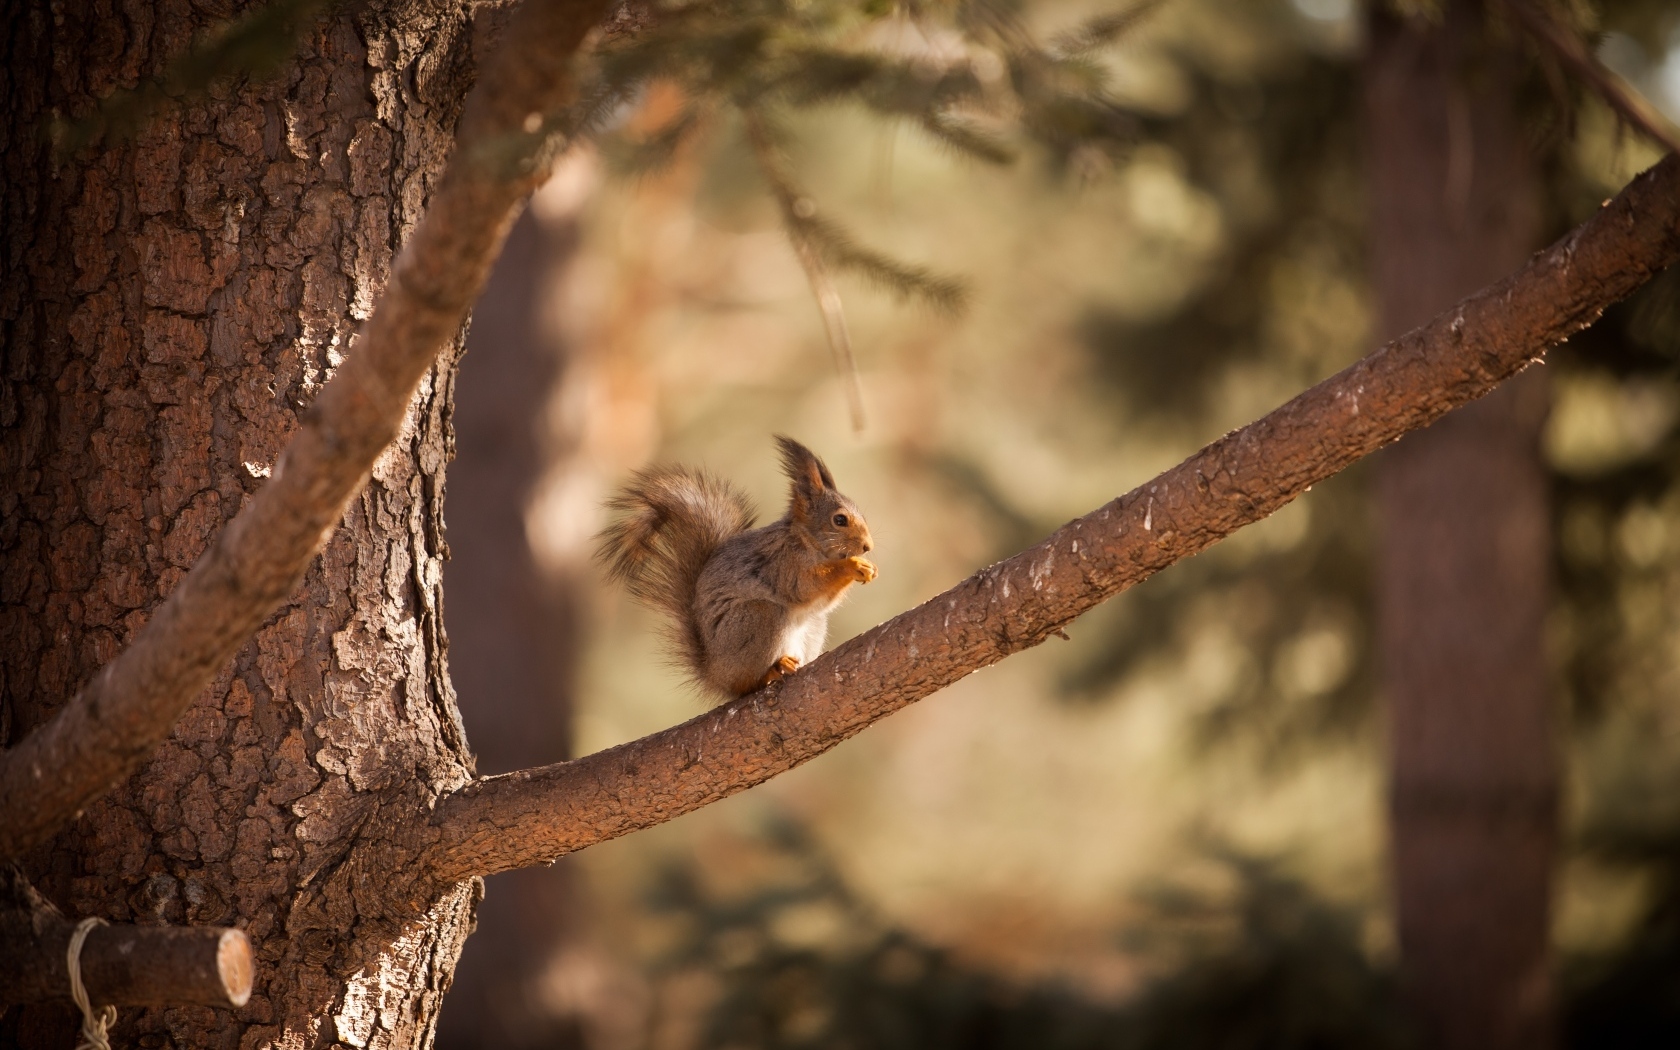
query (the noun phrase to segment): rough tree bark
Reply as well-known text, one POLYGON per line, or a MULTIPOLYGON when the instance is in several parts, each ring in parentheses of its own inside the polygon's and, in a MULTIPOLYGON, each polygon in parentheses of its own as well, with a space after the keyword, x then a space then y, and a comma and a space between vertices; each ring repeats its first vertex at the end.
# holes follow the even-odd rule
MULTIPOLYGON (((1545 376, 1538 368, 1406 439, 1378 458, 1378 622, 1389 723, 1392 867, 1403 979, 1430 1044, 1449 1050, 1543 1048, 1553 1040, 1548 941, 1551 873, 1557 838, 1557 771, 1543 640, 1550 558, 1547 482, 1538 444, 1546 409, 1545 376)), ((1403 21, 1374 6, 1367 69, 1374 273, 1384 338, 1395 337, 1520 263, 1542 239, 1542 187, 1518 114, 1519 57, 1488 42, 1479 5, 1459 3, 1439 27, 1403 21)))
MULTIPOLYGON (((446 157, 471 69, 465 0, 376 5, 318 26, 277 81, 234 88, 152 124, 135 141, 108 143, 61 163, 50 158, 37 123, 54 109, 73 116, 110 91, 156 73, 197 34, 233 15, 232 5, 69 3, 8 5, 0 21, 0 159, 5 217, 0 313, 5 348, 0 545, 0 733, 10 745, 44 722, 123 646, 265 476, 379 293, 400 240, 417 219, 446 157)), ((448 684, 439 614, 440 503, 453 353, 422 384, 400 437, 293 598, 203 693, 141 770, 23 863, 37 887, 72 916, 241 926, 259 949, 256 995, 237 1014, 196 1007, 122 1011, 118 1041, 165 1039, 182 1046, 417 1045, 424 1040, 471 916, 467 885, 431 901, 426 920, 371 936, 368 953, 351 962, 342 945, 369 936, 354 898, 312 893, 320 874, 342 860, 370 794, 409 778, 438 790, 465 781, 469 764, 448 684)), ((64 1007, 28 1007, 8 1014, 0 1043, 68 1047, 74 1029, 64 1007)))

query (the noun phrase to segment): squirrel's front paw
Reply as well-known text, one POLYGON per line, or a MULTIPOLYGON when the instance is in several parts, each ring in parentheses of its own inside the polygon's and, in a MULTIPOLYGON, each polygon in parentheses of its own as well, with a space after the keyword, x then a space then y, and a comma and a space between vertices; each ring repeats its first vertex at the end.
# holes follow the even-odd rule
POLYGON ((846 559, 847 566, 854 574, 857 581, 866 584, 875 579, 878 574, 876 567, 868 560, 860 556, 853 556, 846 559))

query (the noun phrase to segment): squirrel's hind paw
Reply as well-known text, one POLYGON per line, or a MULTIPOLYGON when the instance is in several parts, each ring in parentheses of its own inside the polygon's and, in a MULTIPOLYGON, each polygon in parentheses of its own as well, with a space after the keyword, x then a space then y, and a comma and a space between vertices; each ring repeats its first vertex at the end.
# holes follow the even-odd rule
POLYGON ((801 665, 798 659, 789 655, 783 655, 770 668, 759 683, 760 687, 768 685, 798 670, 801 665))

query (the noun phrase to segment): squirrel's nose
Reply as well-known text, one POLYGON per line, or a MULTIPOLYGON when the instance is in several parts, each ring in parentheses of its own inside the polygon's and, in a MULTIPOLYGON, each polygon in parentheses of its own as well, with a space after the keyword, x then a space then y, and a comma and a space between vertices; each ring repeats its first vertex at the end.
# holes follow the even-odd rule
POLYGON ((863 553, 869 553, 872 549, 872 543, 868 538, 862 541, 861 545, 863 553))

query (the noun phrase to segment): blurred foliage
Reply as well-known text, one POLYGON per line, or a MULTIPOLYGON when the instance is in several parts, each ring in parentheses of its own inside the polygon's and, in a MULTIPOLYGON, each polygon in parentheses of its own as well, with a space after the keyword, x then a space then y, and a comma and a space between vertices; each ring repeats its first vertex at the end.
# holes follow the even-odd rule
MULTIPOLYGON (((1365 349, 1364 340, 1309 356, 1290 335, 1314 304, 1301 293, 1326 290, 1291 276, 1305 269, 1361 275, 1365 250, 1356 125, 1360 100, 1357 58, 1300 49, 1236 80, 1183 54, 1193 97, 1180 113, 1148 122, 1145 138, 1171 148, 1189 178, 1219 201, 1231 235, 1219 261, 1175 311, 1141 322, 1095 310, 1082 326, 1095 374, 1136 412, 1173 426, 1206 417, 1223 378, 1233 379, 1255 360, 1295 371, 1305 387, 1365 349)), ((1230 595, 1236 585, 1264 591, 1289 613, 1279 620, 1262 600, 1236 603, 1256 672, 1211 713, 1208 740, 1356 727, 1375 697, 1368 572, 1369 528, 1357 470, 1314 493, 1312 524, 1298 545, 1254 559, 1201 558, 1143 586, 1116 620, 1117 636, 1088 667, 1068 680, 1076 695, 1092 695, 1132 673, 1138 662, 1206 615, 1207 595, 1230 595), (1279 661, 1314 608, 1330 608, 1345 627, 1347 666, 1316 704, 1305 708, 1277 684, 1279 661)), ((1625 615, 1630 576, 1649 578, 1662 553, 1633 566, 1613 551, 1617 523, 1671 501, 1680 464, 1680 433, 1672 425, 1674 382, 1680 375, 1680 275, 1664 274, 1552 358, 1560 388, 1610 381, 1633 392, 1652 433, 1614 464, 1582 472, 1555 464, 1561 615, 1571 625, 1564 665, 1574 711, 1589 716, 1607 705, 1627 673, 1673 624, 1668 619, 1625 615)), ((1603 192, 1563 157, 1543 121, 1534 132, 1549 147, 1555 233, 1581 220, 1603 192)), ((1680 18, 1657 16, 1658 4, 1623 2, 1605 5, 1603 23, 1641 33, 1655 48, 1680 18)))
MULTIPOLYGON (((1668 616, 1650 616, 1639 606, 1638 593, 1663 586, 1674 574, 1673 558, 1680 545, 1680 430, 1673 426, 1680 402, 1680 272, 1670 271, 1659 276, 1627 302, 1620 303, 1558 355, 1559 370, 1584 404, 1577 412, 1597 411, 1610 418, 1581 424, 1596 428, 1604 447, 1582 449, 1554 471, 1558 582, 1564 604, 1560 661, 1576 717, 1591 725, 1651 683, 1652 662, 1673 624, 1668 616)), ((1556 412, 1567 424, 1571 401, 1562 401, 1556 412)))
MULTIPOLYGON (((1643 900, 1625 938, 1598 954, 1573 957, 1565 971, 1570 1046, 1648 1046, 1680 1044, 1680 803, 1680 715, 1674 708, 1680 681, 1680 393, 1680 274, 1670 270, 1550 358, 1556 407, 1546 449, 1554 484, 1557 589, 1553 639, 1562 684, 1575 719, 1582 809, 1575 831, 1577 853, 1643 885, 1643 900)), ((1211 155, 1246 135, 1271 209, 1258 222, 1230 224, 1235 233, 1220 265, 1178 311, 1143 324, 1092 314, 1084 327, 1097 372, 1140 409, 1184 417, 1203 412, 1216 376, 1258 356, 1287 360, 1287 348, 1266 345, 1279 313, 1302 308, 1281 298, 1276 273, 1303 244, 1358 273, 1363 250, 1357 189, 1348 190, 1357 157, 1351 131, 1359 102, 1355 66, 1305 52, 1241 86, 1253 95, 1246 121, 1231 120, 1215 76, 1196 70, 1197 93, 1182 113, 1150 124, 1147 136, 1173 146, 1190 175, 1237 218, 1243 212, 1211 155)), ((1133 672, 1139 662, 1223 606, 1242 625, 1254 668, 1209 715, 1209 740, 1291 740, 1301 748, 1328 729, 1356 725, 1375 699, 1367 570, 1368 527, 1354 475, 1314 495, 1312 524, 1299 544, 1242 564, 1202 558, 1140 588, 1114 622, 1115 640, 1070 685, 1088 694, 1133 672), (1302 612, 1320 604, 1336 609, 1351 644, 1344 683, 1304 710, 1273 673, 1298 632, 1302 612)), ((1537 138, 1549 150, 1556 233, 1583 219, 1603 196, 1602 177, 1567 159, 1553 130, 1571 114, 1535 124, 1537 138)), ((1680 14, 1669 5, 1630 1, 1603 5, 1600 25, 1629 34, 1657 54, 1680 27, 1680 14)))
POLYGON ((1191 63, 1183 70, 1193 99, 1182 113, 1149 121, 1148 136, 1180 160, 1185 177, 1210 193, 1228 222, 1229 240, 1218 260, 1184 301, 1165 316, 1138 321, 1095 310, 1083 320, 1083 333, 1099 377, 1135 411, 1156 417, 1155 423, 1183 423, 1206 413, 1220 372, 1242 362, 1265 359, 1296 364, 1302 383, 1316 381, 1325 364, 1342 362, 1352 348, 1334 348, 1326 360, 1305 358, 1283 342, 1284 318, 1302 308, 1290 269, 1304 266, 1358 273, 1364 258, 1363 200, 1358 183, 1357 67, 1313 53, 1300 53, 1239 78, 1191 63))
MULTIPOLYGON (((1144 895, 1151 912, 1126 943, 1163 964, 1159 976, 1123 1005, 1094 1003, 1069 987, 1017 985, 872 914, 817 857, 805 856, 806 879, 749 896, 717 897, 681 867, 667 873, 661 902, 693 925, 669 967, 704 969, 718 979, 703 1046, 1396 1046, 1389 984, 1361 950, 1355 923, 1277 867, 1229 852, 1221 859, 1242 889, 1221 900, 1167 890, 1144 895), (798 910, 827 911, 838 934, 792 944, 775 932, 798 910), (1197 943, 1197 926, 1220 927, 1216 943, 1197 943)), ((1025 142, 1048 146, 1050 175, 1156 172, 1190 186, 1218 209, 1220 244, 1179 295, 1148 310, 1093 300, 1073 327, 1085 352, 1086 395, 1131 428, 1183 439, 1247 421, 1238 391, 1260 378, 1300 389, 1367 353, 1365 255, 1359 52, 1313 31, 1304 5, 1278 1, 1222 11, 1211 23, 1260 42, 1241 60, 1213 43, 1171 38, 1150 53, 1170 69, 1168 101, 1115 101, 1112 122, 1083 125, 1087 145, 1057 148, 1041 114, 1020 101, 1025 142), (1093 140, 1127 167, 1082 167, 1078 159, 1093 140)), ((1562 989, 1570 1046, 1642 1046, 1680 1043, 1680 597, 1680 273, 1666 273, 1548 359, 1556 404, 1545 451, 1554 482, 1557 589, 1552 634, 1560 682, 1572 716, 1572 859, 1638 891, 1615 936, 1592 950, 1565 949, 1562 989)), ((1076 633, 1082 661, 1060 672, 1064 699, 1109 703, 1154 663, 1217 666, 1210 698, 1196 706, 1204 761, 1226 761, 1238 747, 1272 770, 1291 771, 1308 752, 1370 737, 1377 702, 1369 566, 1372 536, 1362 470, 1352 470, 1270 520, 1125 594, 1076 633)), ((1593 97, 1534 69, 1531 132, 1546 161, 1554 234, 1584 219, 1615 185, 1628 142, 1593 97)), ((933 443, 903 454, 905 469, 964 497, 966 509, 988 522, 998 555, 1011 554, 1059 523, 990 472, 971 448, 933 443)), ((878 115, 910 120, 903 70, 887 62, 857 92, 805 84, 766 61, 749 95, 787 110, 846 99, 878 115)), ((996 135, 1003 125, 973 55, 1008 53, 1008 33, 957 50, 915 102, 926 115, 944 107, 996 135)), ((1616 0, 1570 13, 1571 24, 1624 34, 1659 55, 1680 28, 1680 11, 1654 0, 1616 0)), ((1077 27, 1042 53, 1080 56, 1077 27)), ((690 77, 692 98, 739 86, 690 77)))
POLYGON ((1027 145, 1064 170, 1077 156, 1119 152, 1137 131, 1137 117, 1108 95, 1104 69, 1094 56, 1161 2, 1146 0, 1091 18, 1047 45, 1039 43, 1011 0, 960 0, 944 5, 846 0, 715 0, 652 5, 648 27, 599 47, 585 62, 583 105, 561 123, 573 131, 594 132, 622 175, 665 171, 700 131, 733 117, 744 128, 760 179, 770 192, 823 316, 829 347, 849 384, 854 431, 866 426, 856 364, 840 295, 829 271, 860 274, 880 288, 954 312, 966 296, 961 281, 863 246, 804 190, 788 154, 794 120, 799 111, 850 104, 885 124, 908 124, 956 154, 986 163, 1007 164, 1027 145), (654 127, 625 132, 621 114, 656 85, 676 88, 683 104, 654 127))
POLYGON ((697 971, 716 977, 719 991, 705 1014, 697 1046, 724 1050, 885 1050, 1035 1047, 1051 1050, 1092 1050, 1396 1048, 1406 1046, 1390 980, 1371 964, 1360 946, 1358 918, 1323 901, 1276 863, 1210 847, 1208 858, 1233 887, 1227 892, 1165 885, 1143 895, 1144 914, 1125 935, 1131 949, 1160 970, 1122 1004, 1098 1002, 1070 986, 1010 982, 885 921, 851 891, 821 849, 794 823, 772 822, 764 843, 780 857, 782 876, 746 896, 712 892, 690 865, 667 867, 649 905, 682 923, 685 933, 663 961, 661 976, 697 971))
POLYGON ((1680 434, 1674 424, 1680 412, 1680 271, 1670 269, 1558 354, 1563 391, 1575 390, 1554 408, 1554 421, 1597 410, 1610 418, 1599 427, 1602 445, 1567 461, 1554 473, 1558 588, 1556 656, 1586 758, 1576 765, 1584 799, 1576 833, 1581 854, 1643 884, 1643 904, 1626 941, 1571 961, 1565 977, 1573 998, 1567 1020, 1571 1047, 1634 1047, 1680 1045, 1680 712, 1680 650, 1680 434))
POLYGON ((639 168, 666 163, 703 117, 726 105, 744 109, 795 110, 849 103, 886 120, 906 121, 959 153, 992 163, 1011 159, 1021 141, 1034 141, 1062 160, 1081 147, 1123 145, 1135 133, 1136 117, 1106 94, 1103 70, 1090 56, 1133 25, 1156 0, 1093 18, 1048 46, 1038 43, 1014 6, 1002 0, 966 0, 940 5, 856 3, 851 0, 716 0, 710 3, 660 5, 648 29, 603 47, 593 58, 592 97, 601 122, 654 81, 679 84, 689 107, 631 155, 639 168))
MULTIPOLYGON (((1357 135, 1358 70, 1351 61, 1301 48, 1238 76, 1191 52, 1179 55, 1191 99, 1180 113, 1149 120, 1147 136, 1179 159, 1185 178, 1209 192, 1227 219, 1228 243, 1191 293, 1165 316, 1135 320, 1096 308, 1081 324, 1095 376, 1145 424, 1204 431, 1222 381, 1241 382, 1241 369, 1260 361, 1287 371, 1296 386, 1308 386, 1360 353, 1362 332, 1345 333, 1341 343, 1300 338, 1301 317, 1315 308, 1310 296, 1336 295, 1335 274, 1360 274, 1365 249, 1357 135)), ((1097 696, 1212 616, 1225 620, 1253 660, 1223 699, 1205 712, 1205 739, 1258 738, 1271 758, 1286 758, 1302 741, 1360 726, 1374 688, 1363 471, 1356 470, 1319 487, 1308 506, 1292 510, 1310 521, 1302 534, 1273 553, 1223 546, 1149 582, 1121 602, 1111 636, 1097 657, 1065 681, 1073 696, 1097 696), (1305 657, 1314 665, 1291 671, 1305 657)))
POLYGON ((1680 806, 1675 800, 1680 784, 1680 764, 1668 755, 1668 767, 1652 777, 1650 746, 1629 749, 1636 770, 1623 772, 1627 781, 1604 797, 1582 831, 1582 849, 1616 869, 1638 871, 1646 880, 1645 904, 1629 936, 1605 951, 1571 957, 1564 969, 1567 1046, 1613 1050, 1680 1045, 1680 806))
MULTIPOLYGON (((731 115, 745 117, 761 177, 777 201, 782 219, 808 270, 822 266, 859 273, 883 288, 951 310, 963 299, 960 283, 861 246, 801 188, 784 152, 797 111, 850 103, 882 121, 908 124, 959 155, 988 163, 1008 163, 1029 143, 1062 168, 1083 151, 1117 151, 1133 138, 1137 117, 1107 95, 1103 67, 1091 57, 1160 3, 1149 0, 1086 21, 1047 46, 1037 41, 1014 6, 1004 0, 960 0, 952 4, 897 4, 850 0, 715 0, 709 3, 659 5, 648 29, 606 45, 591 57, 584 112, 572 123, 599 132, 606 154, 623 174, 664 171, 697 133, 731 115), (655 84, 676 85, 684 99, 680 109, 654 128, 628 133, 614 122, 623 109, 655 84)), ((818 298, 836 301, 819 272, 810 273, 818 298)))

